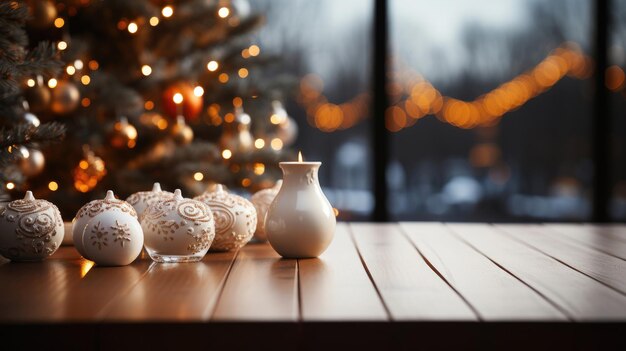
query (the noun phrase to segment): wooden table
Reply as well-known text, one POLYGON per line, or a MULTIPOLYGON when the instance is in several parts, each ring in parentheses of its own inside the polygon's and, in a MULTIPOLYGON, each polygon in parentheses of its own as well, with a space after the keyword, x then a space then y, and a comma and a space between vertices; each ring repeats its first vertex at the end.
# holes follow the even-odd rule
POLYGON ((98 267, 80 257, 72 247, 63 247, 51 258, 39 263, 0 263, 0 348, 6 350, 29 346, 73 348, 80 344, 81 349, 168 348, 210 347, 270 349, 389 349, 444 348, 469 349, 587 349, 610 346, 625 350, 626 342, 626 226, 556 225, 515 225, 408 223, 393 224, 339 223, 332 246, 318 259, 282 259, 266 244, 250 244, 238 252, 208 254, 201 263, 157 264, 143 258, 126 267, 98 267))

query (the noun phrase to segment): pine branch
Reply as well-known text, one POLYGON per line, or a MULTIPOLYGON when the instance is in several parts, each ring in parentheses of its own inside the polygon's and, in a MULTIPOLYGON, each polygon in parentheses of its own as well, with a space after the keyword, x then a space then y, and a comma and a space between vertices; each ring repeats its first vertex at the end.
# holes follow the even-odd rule
POLYGON ((4 151, 11 146, 18 145, 26 145, 36 144, 41 145, 60 141, 64 138, 66 130, 65 126, 57 122, 43 123, 38 128, 28 124, 22 124, 12 127, 7 127, 0 129, 0 149, 4 151))

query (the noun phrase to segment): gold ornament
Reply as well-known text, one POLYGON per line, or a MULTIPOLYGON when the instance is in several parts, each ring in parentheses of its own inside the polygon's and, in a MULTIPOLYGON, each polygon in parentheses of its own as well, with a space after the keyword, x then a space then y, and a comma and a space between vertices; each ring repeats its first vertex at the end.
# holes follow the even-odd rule
POLYGON ((53 2, 49 0, 36 0, 30 2, 29 11, 31 18, 28 23, 34 27, 39 28, 45 28, 50 26, 53 22, 57 16, 57 11, 55 6, 53 2))
POLYGON ((136 128, 131 124, 127 121, 129 120, 125 117, 120 117, 112 126, 108 133, 109 143, 115 148, 119 149, 128 147, 129 148, 134 148, 136 144, 137 132, 136 128))
POLYGON ((249 115, 245 113, 241 107, 237 107, 235 110, 235 117, 233 122, 226 124, 220 139, 220 145, 223 150, 229 150, 230 153, 245 153, 251 151, 253 147, 253 138, 250 131, 250 127, 251 119, 249 115))
POLYGON ((84 146, 83 149, 84 155, 83 159, 79 161, 73 172, 74 182, 74 187, 79 191, 85 193, 95 188, 98 183, 107 173, 104 161, 93 153, 88 146, 84 146))
POLYGON ((194 134, 192 129, 186 124, 183 116, 177 116, 177 122, 171 127, 170 133, 176 143, 182 145, 190 144, 193 140, 194 134))
POLYGON ((77 107, 79 103, 80 97, 80 93, 78 89, 74 83, 70 81, 58 81, 57 86, 51 90, 51 101, 50 108, 55 114, 59 114, 64 115, 73 112, 77 107))
POLYGON ((43 76, 37 76, 37 83, 32 87, 28 87, 24 92, 24 97, 28 102, 30 110, 37 113, 42 112, 47 110, 50 104, 51 100, 51 93, 49 89, 43 84, 43 76))
POLYGON ((40 173, 43 169, 45 165, 45 158, 42 152, 36 149, 30 149, 24 146, 19 146, 17 149, 17 156, 19 168, 22 173, 27 177, 35 176, 40 173))

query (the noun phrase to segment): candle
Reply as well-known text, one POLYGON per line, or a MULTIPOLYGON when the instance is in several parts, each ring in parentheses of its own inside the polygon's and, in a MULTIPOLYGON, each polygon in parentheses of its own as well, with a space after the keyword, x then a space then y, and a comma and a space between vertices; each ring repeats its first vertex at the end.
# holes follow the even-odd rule
POLYGON ((315 161, 304 162, 300 151, 296 162, 280 162, 279 165, 283 172, 283 184, 268 210, 265 220, 265 231, 270 244, 282 257, 299 258, 307 258, 316 257, 323 253, 333 239, 336 221, 333 209, 323 193, 318 180, 318 170, 322 163, 315 161))

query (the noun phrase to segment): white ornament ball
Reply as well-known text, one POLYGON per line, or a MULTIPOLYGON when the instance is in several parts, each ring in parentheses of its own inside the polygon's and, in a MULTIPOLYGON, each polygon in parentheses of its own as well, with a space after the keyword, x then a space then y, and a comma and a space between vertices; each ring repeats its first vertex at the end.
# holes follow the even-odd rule
POLYGON ((141 216, 148 206, 157 202, 167 200, 173 198, 174 194, 170 192, 164 191, 161 188, 160 184, 157 182, 155 182, 151 191, 144 191, 135 193, 129 196, 126 200, 126 202, 130 203, 135 209, 139 217, 141 216))
POLYGON ((221 184, 217 184, 214 191, 208 192, 194 198, 194 199, 202 202, 209 206, 215 220, 215 227, 216 235, 210 250, 213 251, 227 251, 240 248, 249 242, 255 231, 257 223, 257 216, 255 208, 251 202, 240 196, 233 194, 227 192, 221 184))
POLYGON ((75 247, 80 254, 85 257, 87 256, 83 246, 83 234, 87 225, 92 218, 104 212, 111 211, 128 214, 137 219, 137 215, 135 209, 127 202, 116 198, 111 190, 108 190, 105 199, 94 200, 86 204, 80 208, 73 220, 72 232, 73 242, 75 247))
POLYGON ((61 244, 64 236, 64 227, 60 212, 54 204, 42 199, 35 199, 31 191, 27 191, 24 198, 0 205, 0 254, 13 261, 34 261, 41 260, 53 254, 61 244))
POLYGON ((107 210, 97 215, 90 219, 84 229, 82 237, 82 246, 85 253, 84 257, 92 261, 99 265, 108 266, 121 266, 131 264, 139 255, 143 247, 144 238, 141 226, 136 218, 127 212, 122 212, 115 210, 107 210))
POLYGON ((257 215, 257 226, 254 235, 255 238, 261 241, 267 241, 267 237, 265 231, 265 217, 268 209, 270 205, 278 193, 282 184, 282 180, 278 180, 274 186, 270 188, 264 189, 257 192, 251 197, 251 201, 256 209, 257 215))
POLYGON ((153 260, 160 262, 195 262, 201 260, 209 249, 215 236, 215 222, 210 208, 202 202, 182 197, 181 191, 177 188, 172 199, 156 202, 148 207, 141 219, 141 225, 144 233, 146 250, 153 260))

